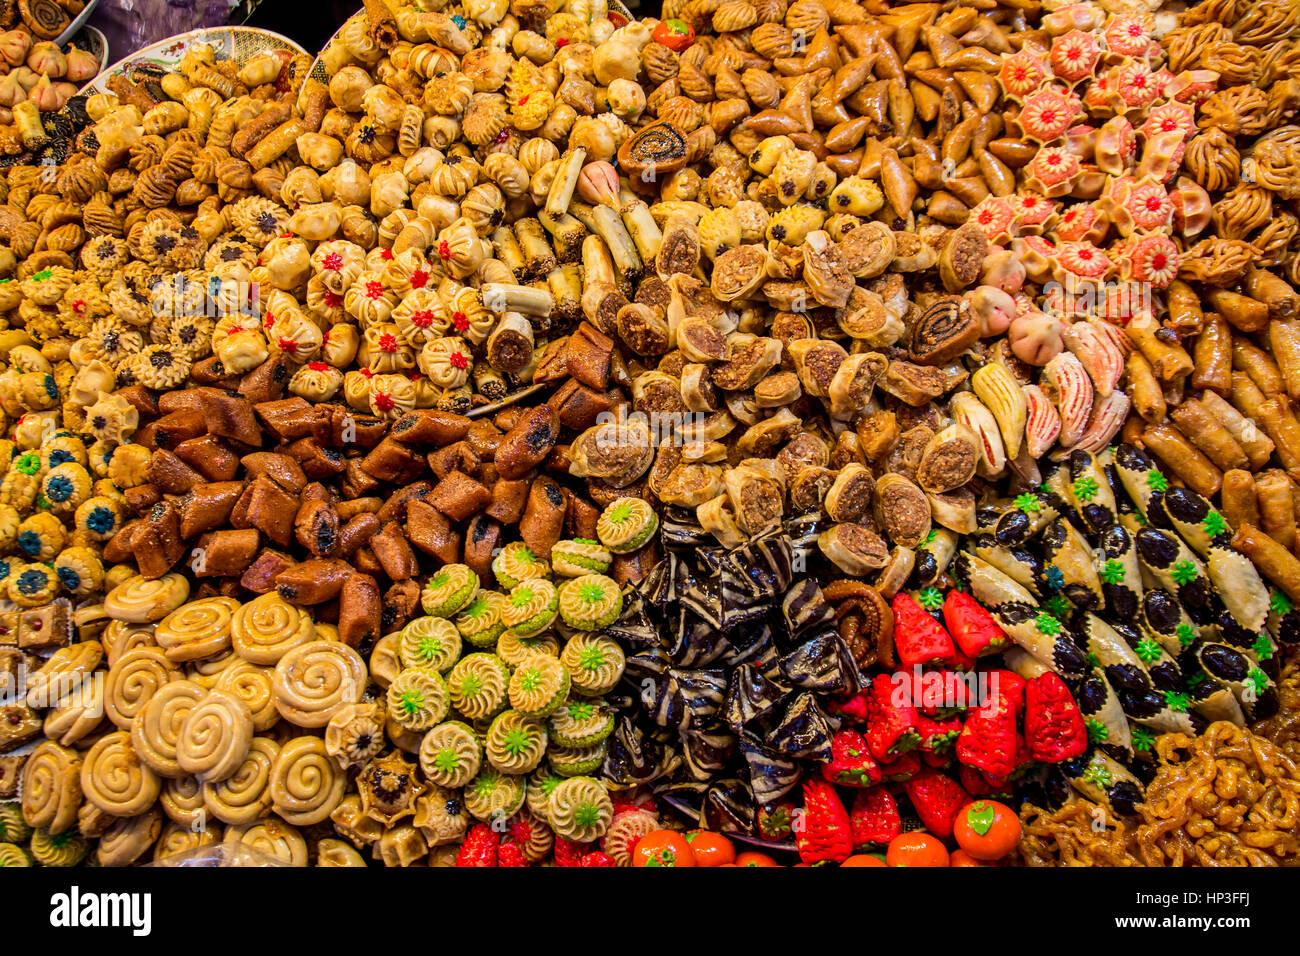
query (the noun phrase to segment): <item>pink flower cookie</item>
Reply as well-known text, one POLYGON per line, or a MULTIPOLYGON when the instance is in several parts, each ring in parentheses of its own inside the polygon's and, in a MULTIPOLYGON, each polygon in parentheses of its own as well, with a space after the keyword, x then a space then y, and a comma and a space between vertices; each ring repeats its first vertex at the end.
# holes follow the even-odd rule
POLYGON ((1080 160, 1074 153, 1062 147, 1044 147, 1037 152, 1026 168, 1026 186, 1048 198, 1063 196, 1070 192, 1073 184, 1080 172, 1080 160))
POLYGON ((1180 262, 1177 246, 1169 236, 1158 234, 1140 236, 1135 235, 1117 245, 1113 251, 1122 261, 1121 269, 1125 277, 1140 283, 1147 283, 1158 289, 1166 288, 1177 275, 1180 262))
POLYGON ((1101 44, 1095 35, 1078 30, 1073 30, 1053 39, 1050 52, 1050 62, 1054 73, 1057 78, 1072 85, 1092 76, 1102 52, 1101 44))
POLYGON ((968 221, 972 222, 981 228, 990 244, 998 244, 1007 243, 1014 231, 1015 212, 1006 198, 989 196, 977 204, 971 211, 968 221))
POLYGON ((1095 203, 1089 202, 1073 204, 1067 207, 1061 215, 1051 235, 1052 239, 1058 242, 1078 242, 1085 241, 1093 243, 1100 242, 1109 230, 1109 219, 1103 215, 1095 203))
POLYGON ((1006 198, 1013 212, 1016 231, 1022 235, 1037 235, 1053 227, 1057 216, 1058 204, 1043 196, 1029 191, 1019 191, 1006 198))
POLYGON ((1026 97, 1018 119, 1027 138, 1046 144, 1063 136, 1080 114, 1080 100, 1066 89, 1054 86, 1045 86, 1026 97))
POLYGON ((1005 96, 1020 103, 1028 96, 1040 88, 1048 77, 1048 68, 1043 58, 1037 54, 1033 48, 1027 47, 1015 53, 1003 55, 998 77, 1005 96))

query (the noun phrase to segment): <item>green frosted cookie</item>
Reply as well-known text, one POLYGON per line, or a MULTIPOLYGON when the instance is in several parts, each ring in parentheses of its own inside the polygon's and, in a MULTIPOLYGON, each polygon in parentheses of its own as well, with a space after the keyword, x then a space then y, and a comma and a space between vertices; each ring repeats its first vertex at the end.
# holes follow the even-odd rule
POLYGON ((614 729, 615 719, 614 712, 600 700, 570 700, 547 719, 551 738, 555 745, 570 749, 591 747, 608 738, 614 729))
POLYGON ((571 684, 570 674, 557 659, 538 654, 525 658, 516 668, 509 681, 508 692, 511 706, 527 716, 536 717, 546 717, 559 708, 568 696, 571 684))
POLYGON ((446 618, 427 616, 412 620, 399 631, 399 657, 405 667, 431 669, 444 673, 451 668, 460 656, 462 648, 461 636, 455 625, 446 618))
POLYGON ((479 771, 482 760, 482 751, 477 736, 470 726, 460 721, 447 721, 430 729, 423 738, 418 755, 421 768, 428 780, 438 786, 457 789, 466 785, 479 771))
POLYGON ((510 671, 505 662, 495 655, 481 652, 468 655, 460 660, 447 675, 448 692, 452 706, 461 714, 473 721, 491 717, 505 707, 510 676, 510 671))
POLYGON ((603 740, 589 747, 571 748, 553 745, 548 749, 547 760, 553 772, 562 777, 572 777, 596 772, 603 763, 606 753, 607 741, 603 740))
POLYGON ((551 581, 543 579, 532 579, 517 586, 511 590, 501 610, 501 617, 506 626, 518 636, 529 637, 539 634, 550 626, 557 616, 559 603, 558 589, 551 581))
POLYGON ((551 569, 547 562, 538 558, 524 542, 511 542, 503 547, 492 560, 491 568, 500 586, 508 591, 524 581, 539 578, 545 578, 550 575, 551 569))
POLYGON ((471 602, 479 587, 479 578, 471 568, 463 564, 447 564, 437 571, 425 585, 421 593, 421 603, 426 613, 437 617, 448 618, 458 613, 471 602))
POLYGON ((592 631, 601 629, 613 623, 622 611, 623 601, 621 590, 616 582, 603 574, 591 573, 564 582, 559 588, 559 613, 567 625, 580 631, 592 631))
POLYGON ((429 730, 445 718, 450 703, 448 687, 443 677, 435 670, 416 668, 407 668, 400 672, 387 688, 386 701, 389 715, 405 730, 418 733, 429 730))
POLYGON ((473 646, 481 649, 492 647, 506 628, 501 618, 501 611, 506 601, 506 595, 495 591, 480 591, 474 598, 455 618, 455 625, 464 640, 473 646))
POLYGON ((545 766, 541 766, 528 776, 526 799, 528 809, 535 815, 546 821, 549 810, 549 798, 555 787, 559 785, 565 778, 555 773, 545 766))
POLYGON ((581 538, 558 541, 552 548, 551 561, 554 572, 565 577, 577 577, 591 573, 605 573, 612 563, 612 553, 597 541, 581 538))
POLYGON ((505 774, 519 775, 529 773, 540 764, 548 743, 547 726, 539 719, 525 716, 516 710, 506 710, 493 720, 484 741, 484 754, 491 765, 505 774))
POLYGON ((632 552, 643 546, 658 528, 658 517, 651 505, 644 499, 632 497, 620 497, 612 502, 602 513, 597 522, 597 534, 601 544, 616 554, 632 552))
POLYGON ((24 842, 30 837, 32 829, 25 821, 22 814, 20 804, 16 802, 0 803, 0 843, 9 844, 15 844, 24 842))
POLYGON ((526 792, 525 777, 503 774, 491 767, 484 767, 476 777, 467 784, 463 792, 464 808, 479 821, 491 822, 496 819, 503 820, 517 812, 524 803, 526 792))
POLYGON ((560 653, 559 643, 554 634, 549 632, 531 637, 520 637, 512 631, 505 631, 497 642, 496 653, 512 668, 517 666, 529 654, 540 654, 558 658, 560 653))
POLYGON ((571 675, 573 689, 579 694, 585 696, 597 696, 607 693, 617 685, 625 670, 626 658, 618 643, 597 633, 581 632, 570 638, 560 656, 561 663, 571 675))

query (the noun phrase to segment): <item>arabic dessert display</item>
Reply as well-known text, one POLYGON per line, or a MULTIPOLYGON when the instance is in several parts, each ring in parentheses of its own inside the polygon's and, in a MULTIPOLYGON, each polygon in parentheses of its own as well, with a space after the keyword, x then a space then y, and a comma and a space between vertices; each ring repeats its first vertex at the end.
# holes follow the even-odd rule
POLYGON ((668 0, 660 19, 629 20, 597 0, 367 0, 313 61, 278 49, 235 63, 194 42, 172 72, 115 74, 50 122, 16 104, 0 193, 0 464, 1 864, 176 865, 234 843, 275 863, 314 866, 1283 865, 1296 861, 1299 611, 1300 191, 1300 13, 1266 2, 971 4, 668 0))

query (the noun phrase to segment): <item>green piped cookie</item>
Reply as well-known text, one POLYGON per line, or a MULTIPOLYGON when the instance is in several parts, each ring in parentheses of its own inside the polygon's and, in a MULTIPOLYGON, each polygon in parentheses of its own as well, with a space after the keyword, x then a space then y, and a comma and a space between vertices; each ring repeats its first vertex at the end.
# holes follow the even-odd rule
POLYGON ((474 598, 455 618, 455 625, 464 640, 473 646, 482 649, 492 647, 507 627, 501 619, 501 612, 507 597, 499 591, 480 591, 474 598))
POLYGON ((533 579, 520 584, 511 590, 501 610, 501 618, 505 625, 517 635, 523 637, 535 636, 548 628, 557 617, 559 604, 558 589, 551 581, 543 579, 533 579))
POLYGON ((597 522, 597 534, 601 544, 616 554, 632 552, 643 546, 658 528, 658 517, 651 505, 644 499, 633 497, 621 497, 613 501, 602 513, 597 522))
POLYGON ((559 708, 568 696, 571 684, 570 674, 557 659, 542 655, 531 655, 522 661, 511 676, 508 687, 509 700, 513 708, 530 717, 547 717, 559 708))
POLYGON ((566 625, 581 631, 593 631, 607 627, 617 619, 623 608, 623 599, 620 587, 614 580, 602 574, 591 573, 563 582, 559 588, 559 613, 566 625))
POLYGON ((421 593, 421 603, 426 613, 438 617, 449 618, 458 613, 472 601, 480 585, 478 574, 465 564, 447 564, 437 571, 424 586, 421 593))
POLYGON ((547 562, 537 557, 527 545, 522 542, 511 542, 503 547, 493 559, 491 565, 492 570, 500 586, 508 591, 524 581, 539 578, 545 578, 550 575, 551 569, 547 562))
POLYGON ((583 538, 558 541, 552 548, 551 558, 552 568, 556 574, 566 577, 579 577, 586 574, 595 573, 603 574, 608 570, 612 562, 612 553, 597 541, 583 538))

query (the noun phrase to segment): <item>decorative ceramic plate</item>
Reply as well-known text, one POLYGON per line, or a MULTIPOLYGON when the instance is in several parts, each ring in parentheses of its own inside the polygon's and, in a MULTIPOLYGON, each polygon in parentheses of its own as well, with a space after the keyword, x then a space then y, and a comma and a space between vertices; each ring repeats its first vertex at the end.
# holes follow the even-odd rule
POLYGON ((88 0, 85 6, 64 31, 53 41, 60 45, 75 37, 97 6, 99 0, 88 0))
POLYGON ((233 60, 241 66, 258 54, 267 50, 288 50, 295 54, 307 54, 306 50, 289 38, 269 30, 250 27, 235 26, 193 30, 155 43, 115 63, 92 80, 81 92, 89 93, 106 91, 104 84, 109 77, 147 66, 164 73, 173 70, 192 45, 204 43, 210 44, 215 50, 217 60, 233 60))

